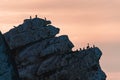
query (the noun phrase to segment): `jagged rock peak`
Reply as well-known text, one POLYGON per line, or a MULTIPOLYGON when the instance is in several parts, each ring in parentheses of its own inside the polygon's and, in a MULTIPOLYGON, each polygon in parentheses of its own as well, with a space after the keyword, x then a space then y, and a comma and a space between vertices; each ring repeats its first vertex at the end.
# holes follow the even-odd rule
POLYGON ((53 27, 55 26, 50 25, 51 23, 51 21, 45 19, 37 18, 38 17, 35 18, 25 19, 23 23, 23 24, 20 25, 10 30, 6 33, 4 35, 6 41, 10 48, 11 49, 12 49, 26 45, 32 42, 34 42, 40 40, 46 39, 48 38, 55 37, 55 35, 59 33, 59 28, 53 27))

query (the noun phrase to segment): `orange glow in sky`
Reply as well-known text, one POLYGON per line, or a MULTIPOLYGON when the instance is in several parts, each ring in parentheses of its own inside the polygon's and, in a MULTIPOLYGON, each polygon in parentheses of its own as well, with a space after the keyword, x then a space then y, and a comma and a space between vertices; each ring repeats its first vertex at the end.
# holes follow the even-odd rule
POLYGON ((60 28, 60 34, 58 35, 66 34, 69 36, 70 40, 74 43, 75 47, 74 49, 86 46, 87 43, 90 43, 91 47, 94 44, 100 48, 102 50, 103 54, 103 55, 100 61, 103 70, 107 75, 107 80, 120 80, 120 77, 117 75, 120 75, 120 49, 120 1, 118 0, 17 0, 1 0, 0 3, 0 29, 3 33, 7 31, 17 25, 21 24, 24 19, 29 18, 29 16, 33 16, 37 14, 38 16, 42 18, 46 17, 48 19, 52 21, 52 25, 56 26, 56 27, 60 28))

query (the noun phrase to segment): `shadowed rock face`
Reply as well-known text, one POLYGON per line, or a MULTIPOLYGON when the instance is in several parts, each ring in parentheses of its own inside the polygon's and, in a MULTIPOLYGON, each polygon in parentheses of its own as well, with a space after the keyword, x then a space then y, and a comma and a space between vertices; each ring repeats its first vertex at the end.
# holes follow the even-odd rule
POLYGON ((15 55, 15 59, 17 66, 17 67, 19 74, 21 80, 104 80, 106 79, 106 75, 105 74, 102 70, 99 63, 99 60, 102 54, 102 53, 99 48, 95 47, 91 48, 88 48, 84 50, 75 51, 71 51, 74 46, 70 40, 69 39, 67 35, 62 35, 58 37, 55 37, 56 34, 59 33, 59 29, 52 26, 53 25, 48 25, 52 22, 48 21, 48 23, 46 20, 38 18, 33 18, 35 19, 28 19, 24 20, 24 23, 15 28, 12 29, 8 32, 4 34, 5 39, 8 44, 10 48, 14 53, 15 55))
POLYGON ((15 71, 15 69, 14 64, 13 64, 11 55, 9 50, 5 42, 2 34, 0 32, 0 80, 18 80, 17 71, 15 71))

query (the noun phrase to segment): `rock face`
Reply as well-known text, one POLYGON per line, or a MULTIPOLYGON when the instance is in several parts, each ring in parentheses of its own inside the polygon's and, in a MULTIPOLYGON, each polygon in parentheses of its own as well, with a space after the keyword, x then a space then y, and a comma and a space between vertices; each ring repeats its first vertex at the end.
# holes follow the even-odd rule
POLYGON ((43 39, 54 37, 58 32, 59 34, 59 29, 54 27, 55 26, 45 24, 49 21, 47 21, 42 19, 36 18, 33 19, 28 19, 24 20, 24 23, 13 29, 12 29, 8 32, 4 34, 6 40, 10 48, 11 49, 12 49, 23 46, 30 43, 40 40, 45 40, 43 39))
POLYGON ((87 49, 83 50, 76 51, 72 51, 72 49, 74 46, 70 40, 69 39, 67 35, 62 35, 58 37, 54 36, 58 33, 59 33, 59 28, 53 27, 55 26, 50 25, 51 21, 49 21, 42 19, 36 17, 36 18, 24 20, 24 23, 12 29, 8 32, 4 34, 5 39, 10 48, 15 55, 15 59, 17 66, 17 67, 19 74, 21 80, 106 80, 106 76, 104 72, 102 70, 99 63, 99 60, 102 54, 102 53, 99 48, 95 47, 91 48, 87 47, 87 49))
POLYGON ((10 52, 6 44, 2 34, 0 32, 0 80, 18 80, 18 76, 16 72, 17 72, 15 69, 14 65, 11 59, 12 59, 11 54, 8 52, 10 52))

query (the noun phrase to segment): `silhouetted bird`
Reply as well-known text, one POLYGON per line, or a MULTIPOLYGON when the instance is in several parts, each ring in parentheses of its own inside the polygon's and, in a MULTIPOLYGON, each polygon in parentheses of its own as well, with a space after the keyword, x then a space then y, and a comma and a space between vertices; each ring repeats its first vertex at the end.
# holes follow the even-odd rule
POLYGON ((16 26, 12 26, 15 28, 16 28, 16 26))
POLYGON ((82 50, 80 47, 80 52, 82 50))
POLYGON ((85 50, 84 46, 83 49, 84 50, 85 50))
POLYGON ((78 48, 76 51, 77 52, 79 52, 78 48))
POLYGON ((95 48, 95 45, 93 45, 93 48, 95 48))
POLYGON ((30 18, 31 19, 32 19, 31 15, 30 18))
POLYGON ((47 21, 46 17, 44 17, 44 20, 47 21))
POLYGON ((86 48, 89 49, 90 48, 89 43, 88 43, 86 48))
POLYGON ((35 17, 36 18, 38 18, 36 14, 35 17))

